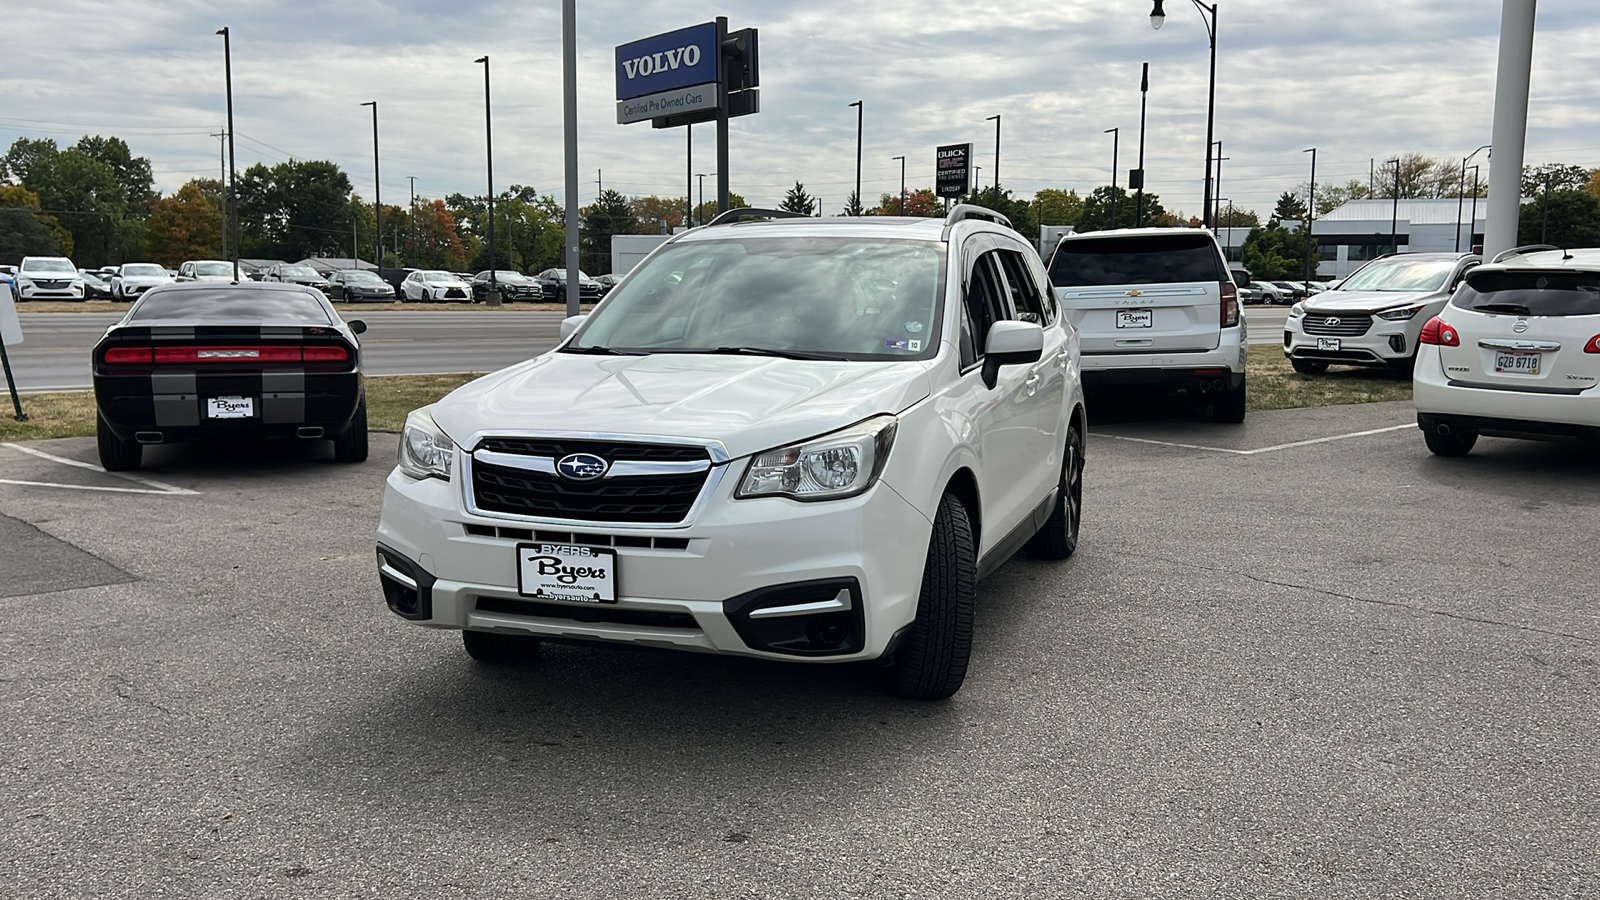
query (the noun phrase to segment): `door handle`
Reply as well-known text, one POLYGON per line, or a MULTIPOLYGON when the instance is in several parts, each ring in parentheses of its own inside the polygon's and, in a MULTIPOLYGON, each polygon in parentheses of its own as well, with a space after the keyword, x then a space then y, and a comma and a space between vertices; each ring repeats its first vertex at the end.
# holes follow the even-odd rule
POLYGON ((1024 387, 1028 396, 1033 396, 1036 392, 1042 378, 1037 372, 1031 374, 1024 382, 1024 387))

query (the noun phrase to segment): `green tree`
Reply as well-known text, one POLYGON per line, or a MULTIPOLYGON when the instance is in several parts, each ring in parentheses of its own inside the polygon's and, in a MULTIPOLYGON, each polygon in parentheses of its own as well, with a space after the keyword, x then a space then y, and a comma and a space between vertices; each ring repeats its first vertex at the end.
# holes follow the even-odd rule
POLYGON ((1584 189, 1595 172, 1583 166, 1567 164, 1551 163, 1539 166, 1525 166, 1521 178, 1521 189, 1523 197, 1541 197, 1547 188, 1552 192, 1584 189))
POLYGON ((848 195, 846 203, 842 211, 842 215, 857 217, 865 215, 866 211, 863 206, 860 198, 857 192, 853 191, 848 195))
MULTIPOLYGON (((1350 201, 1370 198, 1372 193, 1366 183, 1352 178, 1343 185, 1317 184, 1316 203, 1318 217, 1324 215, 1350 201)), ((1297 195, 1306 193, 1309 183, 1296 188, 1295 192, 1297 195)))
POLYGON ((1600 199, 1583 190, 1575 189, 1551 190, 1548 197, 1548 213, 1544 193, 1537 194, 1534 201, 1522 205, 1519 216, 1518 243, 1522 245, 1545 243, 1567 248, 1600 246, 1600 199))
POLYGON ((54 157, 59 151, 55 141, 51 139, 40 139, 18 138, 8 149, 4 157, 0 159, 0 179, 8 179, 22 184, 26 184, 40 160, 54 157))
POLYGON ((188 259, 219 257, 221 250, 223 222, 220 212, 199 185, 192 181, 182 186, 175 194, 153 201, 146 223, 147 235, 146 251, 151 260, 173 268, 188 259))
POLYGON ((1255 211, 1233 208, 1226 205, 1220 210, 1217 221, 1218 227, 1256 227, 1260 225, 1259 215, 1255 211))
POLYGON ((1291 221, 1304 222, 1307 215, 1307 209, 1305 203, 1298 194, 1290 192, 1283 192, 1277 202, 1271 217, 1274 222, 1291 221))
MULTIPOLYGON (((1136 227, 1137 198, 1121 187, 1102 186, 1097 188, 1084 198, 1084 210, 1076 225, 1079 232, 1136 227), (1111 220, 1113 204, 1115 208, 1115 221, 1111 220)), ((1166 219, 1167 214, 1157 195, 1148 192, 1144 195, 1145 225, 1166 219)))
POLYGON ((45 256, 66 255, 71 251, 63 251, 54 235, 31 210, 19 206, 0 206, 0 263, 18 265, 24 256, 36 255, 45 256))
POLYGON ((581 210, 582 222, 580 238, 580 266, 586 273, 601 274, 612 271, 611 258, 611 239, 614 235, 635 233, 636 223, 627 198, 615 190, 602 191, 595 203, 581 210))
MULTIPOLYGON (((48 253, 36 253, 23 255, 53 255, 72 256, 74 248, 71 233, 53 216, 42 212, 39 196, 20 185, 0 184, 0 208, 23 208, 49 234, 55 250, 48 253)), ((13 218, 15 234, 32 233, 32 228, 22 224, 20 219, 13 218)))
POLYGON ((1076 225, 1083 216, 1085 201, 1073 190, 1063 191, 1059 189, 1045 188, 1036 192, 1034 199, 1038 213, 1039 225, 1076 225))
POLYGON ((805 189, 802 182, 797 181, 793 188, 789 189, 780 208, 786 211, 798 213, 807 216, 815 215, 817 202, 805 189))
POLYGON ((115 178, 122 188, 132 214, 143 217, 158 195, 154 189, 151 162, 146 158, 133 156, 129 147, 121 138, 103 136, 83 136, 75 145, 75 149, 110 167, 115 178))
POLYGON ((351 234, 351 185, 347 175, 331 161, 290 161, 269 167, 258 163, 245 170, 239 178, 237 198, 242 256, 256 258, 280 258, 292 261, 312 256, 343 256, 348 251, 351 234))
POLYGON ((1036 215, 1032 202, 1014 197, 1011 191, 1002 186, 992 186, 976 189, 961 202, 973 204, 993 210, 1006 216, 1010 221, 1014 230, 1030 239, 1036 238, 1038 232, 1036 215))
POLYGON ((1241 258, 1244 265, 1256 279, 1271 280, 1304 277, 1307 255, 1310 250, 1310 270, 1315 273, 1321 257, 1311 244, 1303 227, 1292 229, 1283 227, 1275 220, 1265 227, 1253 228, 1241 247, 1241 258))
MULTIPOLYGON (((715 199, 695 207, 694 216, 694 223, 710 222, 718 213, 718 208, 715 199)), ((742 196, 730 190, 729 199, 729 209, 749 208, 748 201, 742 196)))
POLYGON ((142 239, 142 223, 129 218, 126 193, 110 167, 73 147, 57 153, 39 156, 33 160, 23 186, 38 194, 43 211, 58 218, 72 234, 75 260, 81 265, 95 267, 119 263, 136 254, 142 239))

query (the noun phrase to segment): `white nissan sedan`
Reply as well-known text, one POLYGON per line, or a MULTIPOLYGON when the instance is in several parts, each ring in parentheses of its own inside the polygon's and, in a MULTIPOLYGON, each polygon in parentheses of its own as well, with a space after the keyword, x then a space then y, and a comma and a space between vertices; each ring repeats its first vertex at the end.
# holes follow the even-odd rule
POLYGON ((1558 250, 1518 250, 1499 255, 1495 263, 1475 268, 1445 308, 1423 326, 1414 378, 1414 402, 1427 446, 1435 454, 1458 457, 1470 452, 1480 434, 1507 436, 1600 436, 1600 249, 1558 250))
POLYGON ((422 626, 462 630, 466 653, 488 664, 523 658, 545 640, 626 644, 811 663, 879 661, 889 688, 902 696, 941 699, 961 687, 971 649, 976 582, 1021 550, 1042 558, 1064 559, 1077 547, 1086 426, 1077 334, 1058 307, 1039 255, 997 212, 959 205, 946 220, 883 217, 819 219, 739 209, 663 243, 589 315, 564 322, 569 338, 551 352, 473 382, 407 418, 376 534, 378 578, 391 611, 422 626))

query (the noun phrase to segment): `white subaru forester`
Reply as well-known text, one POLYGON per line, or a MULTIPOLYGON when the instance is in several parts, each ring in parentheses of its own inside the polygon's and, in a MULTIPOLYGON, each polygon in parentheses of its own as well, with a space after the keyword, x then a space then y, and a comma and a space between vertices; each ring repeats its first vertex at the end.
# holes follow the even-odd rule
POLYGON ((940 698, 961 687, 971 645, 976 581, 1023 548, 1040 557, 1065 558, 1077 546, 1086 427, 1077 334, 1061 314, 1037 253, 996 213, 963 205, 946 218, 779 218, 779 212, 736 211, 666 242, 631 272, 589 316, 563 324, 570 337, 551 352, 473 382, 408 417, 376 536, 380 579, 390 609, 424 626, 461 629, 468 654, 484 663, 523 659, 543 640, 621 643, 814 663, 880 660, 890 689, 907 697, 940 698))

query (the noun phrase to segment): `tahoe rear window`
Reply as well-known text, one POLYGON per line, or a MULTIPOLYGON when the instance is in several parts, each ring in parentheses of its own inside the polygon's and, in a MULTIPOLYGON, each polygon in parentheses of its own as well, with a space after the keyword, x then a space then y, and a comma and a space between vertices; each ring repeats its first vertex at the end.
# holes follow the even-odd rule
POLYGON ((234 287, 208 291, 166 290, 148 294, 131 311, 129 321, 144 323, 161 320, 192 322, 242 323, 260 322, 321 325, 333 322, 318 300, 298 290, 281 291, 234 287))
POLYGON ((1061 242, 1051 260, 1050 275, 1053 284, 1059 287, 1202 282, 1219 282, 1229 279, 1213 240, 1207 233, 1191 235, 1155 235, 1144 237, 1091 239, 1071 239, 1061 242))
POLYGON ((1452 299, 1451 306, 1482 312, 1530 316, 1567 316, 1600 315, 1600 273, 1583 272, 1494 271, 1471 274, 1452 299))

